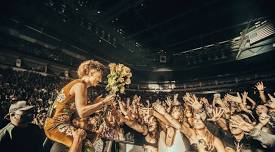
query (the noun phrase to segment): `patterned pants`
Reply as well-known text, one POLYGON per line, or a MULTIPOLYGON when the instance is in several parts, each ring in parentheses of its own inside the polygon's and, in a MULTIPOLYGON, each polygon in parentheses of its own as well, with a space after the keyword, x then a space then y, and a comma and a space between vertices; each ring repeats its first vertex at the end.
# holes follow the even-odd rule
POLYGON ((44 130, 47 137, 52 140, 65 145, 68 147, 70 147, 73 141, 73 137, 72 134, 75 129, 71 124, 62 122, 52 118, 47 118, 44 126, 44 130))
MULTIPOLYGON (((70 147, 73 141, 73 136, 72 134, 75 129, 76 131, 76 128, 69 123, 66 123, 66 121, 63 121, 62 118, 59 120, 52 118, 47 118, 44 126, 44 130, 47 137, 53 141, 60 143, 68 147, 70 147)), ((85 139, 83 142, 83 150, 89 152, 94 152, 92 151, 101 152, 103 148, 103 144, 102 140, 97 140, 92 144, 90 140, 89 139, 85 139)))

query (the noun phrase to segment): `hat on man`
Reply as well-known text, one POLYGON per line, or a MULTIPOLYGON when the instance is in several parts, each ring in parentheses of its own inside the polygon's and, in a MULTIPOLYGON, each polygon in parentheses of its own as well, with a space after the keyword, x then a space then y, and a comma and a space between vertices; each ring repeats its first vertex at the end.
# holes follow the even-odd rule
POLYGON ((9 109, 9 113, 4 117, 6 118, 11 114, 15 113, 17 111, 26 111, 31 109, 35 107, 34 106, 30 106, 26 104, 28 103, 25 101, 18 101, 12 104, 11 105, 9 109))

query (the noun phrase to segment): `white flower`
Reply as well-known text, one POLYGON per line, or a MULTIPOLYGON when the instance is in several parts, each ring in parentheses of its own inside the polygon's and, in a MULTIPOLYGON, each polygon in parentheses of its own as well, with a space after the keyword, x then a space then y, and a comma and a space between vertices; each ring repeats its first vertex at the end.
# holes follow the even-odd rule
POLYGON ((118 64, 113 63, 109 64, 110 72, 111 73, 107 76, 108 80, 108 83, 106 87, 106 90, 113 94, 118 93, 116 92, 124 93, 125 91, 125 85, 127 84, 131 84, 131 79, 130 79, 132 76, 131 69, 128 67, 122 64, 118 64))

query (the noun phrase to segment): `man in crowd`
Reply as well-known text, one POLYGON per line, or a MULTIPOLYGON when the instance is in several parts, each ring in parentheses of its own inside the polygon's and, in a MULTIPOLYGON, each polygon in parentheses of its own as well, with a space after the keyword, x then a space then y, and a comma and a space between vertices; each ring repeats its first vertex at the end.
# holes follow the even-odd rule
POLYGON ((26 101, 18 101, 10 105, 9 112, 6 116, 6 118, 10 120, 10 124, 9 122, 5 127, 0 130, 0 147, 1 151, 18 152, 18 151, 25 152, 39 152, 43 151, 43 142, 45 138, 43 131, 38 126, 31 123, 33 119, 34 113, 34 107, 32 106, 28 106, 26 101))

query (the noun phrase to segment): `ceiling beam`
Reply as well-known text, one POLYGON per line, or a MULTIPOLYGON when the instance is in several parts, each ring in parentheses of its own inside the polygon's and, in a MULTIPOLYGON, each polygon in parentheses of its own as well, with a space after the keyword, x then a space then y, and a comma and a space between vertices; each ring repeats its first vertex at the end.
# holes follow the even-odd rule
POLYGON ((133 38, 139 35, 154 29, 158 27, 166 24, 170 22, 181 18, 186 16, 187 15, 197 11, 199 11, 203 8, 208 7, 216 3, 221 0, 212 0, 212 1, 202 4, 196 8, 193 8, 186 11, 178 15, 163 21, 159 23, 157 23, 145 29, 139 31, 135 33, 128 36, 128 40, 129 39, 133 38))
POLYGON ((178 46, 193 40, 197 39, 201 39, 214 34, 229 30, 238 28, 239 29, 250 23, 250 21, 247 21, 237 24, 229 26, 219 29, 216 30, 211 32, 202 34, 200 35, 196 35, 187 39, 181 41, 177 41, 166 46, 165 49, 170 49, 176 46, 178 46))

